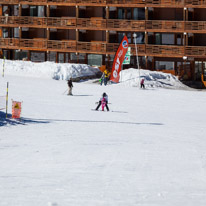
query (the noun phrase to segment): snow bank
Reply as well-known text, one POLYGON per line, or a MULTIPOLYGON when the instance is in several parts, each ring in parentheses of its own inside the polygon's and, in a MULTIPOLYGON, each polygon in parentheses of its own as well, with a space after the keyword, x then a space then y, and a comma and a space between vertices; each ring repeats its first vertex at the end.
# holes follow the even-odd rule
MULTIPOLYGON (((62 63, 46 62, 38 63, 27 61, 17 61, 5 60, 5 75, 10 75, 32 77, 43 78, 59 80, 67 80, 72 77, 73 79, 81 77, 94 77, 101 71, 96 67, 92 67, 88 65, 84 64, 76 64, 62 63)), ((156 87, 178 89, 187 89, 188 87, 182 84, 175 76, 161 72, 145 70, 141 69, 140 70, 132 68, 131 69, 123 70, 120 74, 120 82, 125 85, 135 87, 139 86, 139 71, 140 73, 140 79, 145 78, 145 84, 146 88, 152 88, 156 87)), ((3 59, 0 60, 0 65, 3 65, 3 59)), ((3 66, 0 66, 1 70, 2 70, 3 66)))
POLYGON ((154 87, 168 88, 175 89, 184 89, 188 88, 188 87, 180 82, 177 77, 171 74, 164 73, 162 72, 152 71, 140 69, 141 70, 130 68, 132 69, 123 70, 120 74, 120 82, 125 85, 129 86, 138 87, 140 83, 139 83, 142 78, 146 79, 145 80, 145 87, 149 88, 154 87), (140 74, 140 78, 139 80, 139 76, 140 74))
MULTIPOLYGON (((51 78, 57 80, 66 80, 70 78, 74 78, 86 76, 94 76, 99 73, 99 69, 96 67, 92 67, 88 65, 82 64, 57 63, 51 62, 44 62, 38 63, 27 61, 17 61, 5 60, 5 75, 25 76, 30 77, 44 78, 51 79, 51 78)), ((1 58, 0 62, 1 66, 3 64, 3 60, 1 58)))

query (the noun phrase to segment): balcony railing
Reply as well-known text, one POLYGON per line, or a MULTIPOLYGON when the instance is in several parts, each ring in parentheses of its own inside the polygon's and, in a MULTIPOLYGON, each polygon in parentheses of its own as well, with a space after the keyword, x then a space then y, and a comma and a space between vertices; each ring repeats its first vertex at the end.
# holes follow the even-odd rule
POLYGON ((72 40, 64 41, 60 41, 48 40, 47 43, 47 49, 51 51, 63 51, 67 50, 67 51, 69 50, 71 52, 76 52, 76 41, 70 41, 72 40))
POLYGON ((121 4, 122 6, 122 4, 126 6, 127 5, 134 5, 141 4, 145 4, 146 1, 144 0, 107 0, 107 2, 106 0, 107 4, 121 4))
POLYGON ((184 2, 189 5, 205 5, 205 0, 0 0, 0 4, 29 4, 33 5, 37 4, 38 5, 42 4, 43 5, 47 4, 54 5, 66 5, 70 4, 85 5, 99 5, 103 6, 107 5, 111 6, 113 5, 118 6, 118 5, 122 6, 123 5, 128 7, 130 6, 134 7, 138 5, 145 5, 164 6, 184 6, 184 2))
POLYGON ((107 0, 76 0, 76 3, 79 4, 105 4, 106 6, 107 0))
POLYGON ((206 47, 196 46, 186 46, 185 49, 185 56, 200 57, 205 57, 206 55, 206 47))
POLYGON ((124 31, 132 31, 165 32, 173 32, 171 33, 180 32, 202 33, 206 33, 206 21, 172 21, 150 20, 145 21, 143 20, 128 20, 108 19, 108 20, 101 18, 96 17, 94 18, 85 18, 65 17, 38 17, 20 16, 22 17, 16 16, 0 16, 0 26, 5 27, 22 27, 45 28, 55 28, 74 29, 78 28, 79 29, 105 30, 124 31))
POLYGON ((134 20, 124 20, 112 19, 108 19, 107 22, 107 29, 118 30, 124 30, 126 29, 128 31, 142 30, 143 32, 145 29, 145 22, 144 20, 140 21, 134 20))
MULTIPOLYGON (((16 49, 28 50, 45 51, 68 52, 88 53, 105 54, 110 54, 114 55, 117 50, 119 46, 119 43, 114 43, 96 42, 98 41, 90 42, 78 42, 74 40, 66 40, 58 41, 42 39, 27 39, 5 38, 0 38, 0 47, 4 49, 16 49)), ((206 57, 206 46, 184 46, 162 45, 144 45, 146 44, 141 45, 137 44, 138 51, 138 55, 142 56, 147 55, 147 56, 166 57, 181 57, 185 56, 192 57, 206 57)), ((132 55, 135 55, 135 45, 130 43, 131 51, 132 55)))
POLYGON ((100 42, 77 42, 77 51, 80 52, 86 53, 84 52, 93 53, 104 53, 102 54, 106 53, 106 43, 100 42))
POLYGON ((161 32, 169 32, 167 31, 176 32, 183 32, 184 30, 184 22, 182 21, 164 21, 152 20, 148 20, 150 21, 146 21, 146 28, 148 31, 153 30, 161 30, 161 32))
MULTIPOLYGON (((28 50, 49 51, 70 52, 89 53, 113 54, 114 55, 119 46, 119 43, 108 43, 95 41, 91 42, 78 42, 74 40, 60 41, 49 40, 43 39, 26 39, 6 38, 0 38, 0 47, 6 49, 21 49, 28 50)), ((145 55, 145 45, 137 45, 139 55, 145 55)), ((130 44, 131 48, 133 54, 135 54, 135 48, 134 44, 130 44)))
POLYGON ((33 40, 27 39, 19 39, 19 49, 23 49, 27 50, 25 49, 32 50, 46 50, 47 48, 47 41, 42 39, 31 39, 33 40))
POLYGON ((154 56, 158 56, 162 57, 160 56, 168 57, 166 56, 171 57, 171 56, 174 57, 180 57, 184 56, 184 46, 172 46, 166 45, 168 46, 164 45, 146 45, 146 52, 149 57, 149 55, 154 56))
POLYGON ((47 27, 56 28, 63 27, 65 28, 76 27, 76 18, 68 17, 57 18, 49 17, 50 18, 42 17, 36 17, 20 16, 22 17, 14 16, 0 16, 0 25, 5 27, 6 26, 20 27, 18 26, 27 27, 41 27, 45 28, 47 27))
POLYGON ((187 21, 189 22, 185 22, 185 31, 187 32, 191 32, 195 33, 195 32, 199 33, 203 32, 201 33, 205 33, 206 31, 206 22, 204 21, 187 21))
POLYGON ((106 21, 105 19, 96 17, 97 18, 93 17, 95 18, 86 19, 88 18, 78 18, 77 21, 77 27, 81 28, 85 28, 89 29, 90 28, 94 29, 95 28, 102 29, 106 29, 106 21))
POLYGON ((145 30, 145 21, 129 20, 124 20, 110 19, 108 20, 101 18, 96 17, 92 18, 79 18, 77 19, 73 17, 47 17, 49 18, 43 17, 32 17, 26 16, 22 17, 14 16, 0 16, 0 25, 5 27, 7 26, 20 27, 18 26, 31 27, 45 27, 43 28, 49 27, 60 28, 58 27, 67 28, 72 28, 77 26, 78 28, 91 29, 101 29, 103 30, 107 28, 110 29, 117 30, 121 30, 134 31, 138 30, 142 31, 145 30))
POLYGON ((146 0, 146 4, 149 5, 163 6, 167 7, 165 6, 172 6, 179 7, 177 6, 181 7, 184 6, 184 1, 186 0, 146 0))
POLYGON ((47 26, 50 27, 60 27, 69 28, 76 27, 76 18, 72 17, 64 17, 58 18, 52 17, 48 17, 47 20, 47 26))
POLYGON ((61 5, 66 4, 97 4, 102 3, 106 4, 107 1, 105 0, 0 0, 0 3, 5 4, 20 4, 18 3, 25 4, 63 4, 61 5))
POLYGON ((76 5, 94 5, 98 6, 99 5, 103 6, 107 5, 112 6, 112 5, 117 6, 121 6, 123 5, 127 7, 136 7, 137 5, 141 6, 139 5, 151 6, 156 7, 154 6, 163 7, 171 6, 174 7, 185 7, 183 6, 189 7, 202 6, 206 6, 206 0, 0 0, 0 4, 19 4, 44 5, 48 4, 53 5, 67 5, 71 4, 76 5))
MULTIPOLYGON (((47 0, 48 3, 77 3, 77 0, 47 0)), ((32 0, 34 1, 36 0, 32 0)))
POLYGON ((189 7, 193 6, 195 7, 196 6, 206 6, 206 0, 185 0, 185 6, 189 6, 187 7, 191 6, 189 7))
POLYGON ((9 38, 0 38, 0 46, 1 48, 12 49, 18 49, 19 47, 19 39, 9 38))
POLYGON ((18 4, 20 0, 0 0, 0 4, 18 4))

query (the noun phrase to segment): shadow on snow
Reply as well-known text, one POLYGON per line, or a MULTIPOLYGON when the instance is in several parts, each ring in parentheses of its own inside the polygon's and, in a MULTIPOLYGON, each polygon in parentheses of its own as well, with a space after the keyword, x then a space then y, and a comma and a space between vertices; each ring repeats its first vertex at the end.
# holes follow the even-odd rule
POLYGON ((146 123, 142 122, 133 122, 115 121, 91 120, 74 120, 70 119, 66 120, 56 119, 41 119, 27 118, 23 118, 23 117, 17 120, 15 119, 11 119, 11 114, 8 115, 8 118, 5 118, 5 113, 1 112, 0 113, 0 126, 11 125, 19 125, 36 124, 46 124, 54 122, 69 122, 86 123, 107 123, 120 124, 137 125, 148 125, 161 126, 165 124, 160 123, 150 122, 146 123))
POLYGON ((0 112, 0 128, 1 126, 10 125, 19 125, 34 124, 41 124, 50 123, 50 121, 37 120, 29 118, 28 118, 12 119, 11 116, 11 114, 8 114, 7 117, 7 119, 4 112, 0 112))
MULTIPOLYGON (((156 122, 152 123, 153 122, 149 123, 133 122, 116 121, 112 121, 96 120, 74 120, 70 119, 66 120, 68 119, 63 120, 59 119, 35 119, 35 121, 41 121, 56 122, 76 122, 80 123, 78 122, 85 123, 107 123, 122 124, 138 125, 155 125, 160 126, 165 124, 159 123, 154 123, 156 122)), ((33 120, 31 119, 33 122, 34 120, 33 118, 33 120)), ((29 120, 29 119, 30 118, 26 119, 29 120)))

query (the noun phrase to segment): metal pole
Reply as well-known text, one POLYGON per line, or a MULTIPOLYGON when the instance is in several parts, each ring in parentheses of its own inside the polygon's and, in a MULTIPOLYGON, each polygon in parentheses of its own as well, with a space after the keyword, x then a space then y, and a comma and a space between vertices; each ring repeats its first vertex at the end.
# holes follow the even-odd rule
POLYGON ((7 82, 7 88, 6 101, 6 117, 7 119, 8 107, 8 94, 9 82, 7 82))
POLYGON ((122 81, 123 71, 122 73, 123 69, 123 63, 121 66, 121 83, 122 81))
POLYGON ((4 55, 3 64, 2 77, 4 77, 4 73, 5 65, 5 57, 4 55))
POLYGON ((133 38, 134 36, 135 45, 136 55, 137 67, 139 71, 139 88, 140 86, 140 70, 138 56, 137 48, 136 41, 136 33, 134 33, 133 38))

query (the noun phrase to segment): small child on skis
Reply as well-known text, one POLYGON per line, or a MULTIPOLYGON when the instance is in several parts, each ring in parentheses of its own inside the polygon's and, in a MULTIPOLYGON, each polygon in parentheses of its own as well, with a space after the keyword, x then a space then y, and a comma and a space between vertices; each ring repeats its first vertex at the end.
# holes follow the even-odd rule
POLYGON ((102 107, 102 111, 104 111, 104 107, 106 107, 107 111, 109 111, 108 102, 108 95, 105 93, 103 93, 103 94, 99 101, 98 106, 97 104, 96 110, 98 110, 101 105, 102 107))
POLYGON ((72 80, 73 79, 69 79, 67 83, 68 85, 68 95, 73 95, 72 92, 73 85, 72 80))
POLYGON ((144 77, 141 81, 140 85, 142 86, 140 87, 144 89, 145 88, 144 81, 144 77))

